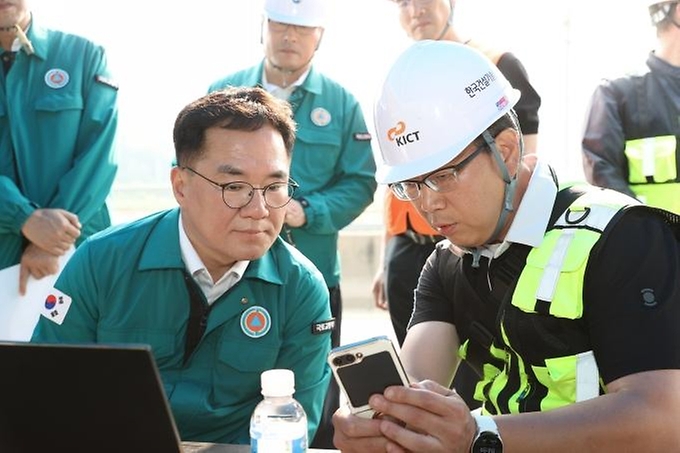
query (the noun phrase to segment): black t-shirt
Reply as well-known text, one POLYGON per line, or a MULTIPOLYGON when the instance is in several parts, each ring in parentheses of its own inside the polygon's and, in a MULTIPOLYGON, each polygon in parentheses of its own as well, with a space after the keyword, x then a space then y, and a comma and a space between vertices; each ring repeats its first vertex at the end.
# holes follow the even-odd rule
MULTIPOLYGON (((631 208, 607 228, 591 252, 585 275, 583 291, 584 313, 580 322, 595 355, 600 373, 605 383, 633 373, 661 369, 680 369, 680 242, 664 219, 643 208, 631 208)), ((458 300, 455 305, 452 296, 453 288, 462 281, 463 266, 469 266, 470 260, 462 260, 440 244, 429 258, 423 269, 416 291, 414 312, 410 325, 431 321, 447 322, 455 325, 457 320, 465 317, 466 302, 458 300), (446 279, 442 279, 441 265, 445 266, 446 279)), ((483 278, 475 283, 478 294, 489 293, 483 278)))

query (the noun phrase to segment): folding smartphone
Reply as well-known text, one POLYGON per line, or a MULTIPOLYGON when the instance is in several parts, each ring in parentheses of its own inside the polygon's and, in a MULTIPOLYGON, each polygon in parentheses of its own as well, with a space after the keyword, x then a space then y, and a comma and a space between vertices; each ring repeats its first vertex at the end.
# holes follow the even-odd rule
POLYGON ((394 385, 409 385, 408 379, 394 347, 389 338, 385 336, 379 336, 332 349, 329 354, 328 360, 335 378, 346 397, 352 413, 365 418, 373 418, 374 412, 368 405, 369 397, 376 393, 382 393, 386 387, 394 385))

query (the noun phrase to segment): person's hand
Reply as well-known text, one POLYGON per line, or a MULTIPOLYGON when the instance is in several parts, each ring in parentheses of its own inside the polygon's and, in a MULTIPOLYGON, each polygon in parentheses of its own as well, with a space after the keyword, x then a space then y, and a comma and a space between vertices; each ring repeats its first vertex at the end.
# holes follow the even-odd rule
POLYGON ((413 384, 409 387, 393 386, 386 389, 384 395, 377 394, 370 397, 369 403, 374 410, 407 423, 405 427, 390 421, 381 420, 380 431, 390 441, 385 446, 385 451, 392 453, 418 452, 425 451, 429 452, 468 453, 476 430, 476 424, 465 402, 455 392, 432 381, 425 381, 413 384))
POLYGON ((333 442, 336 447, 344 453, 360 453, 385 452, 388 441, 382 434, 380 430, 381 423, 389 423, 378 419, 368 419, 359 417, 350 413, 349 407, 341 406, 335 413, 332 419, 334 427, 334 435, 333 442))
POLYGON ((64 254, 75 242, 81 233, 81 225, 76 215, 65 210, 59 209, 36 209, 27 220, 22 227, 21 232, 29 241, 50 254, 60 256, 64 254))
POLYGON ((303 208, 300 202, 292 198, 286 206, 285 223, 290 226, 295 228, 303 226, 307 221, 305 213, 303 208))
POLYGON ((58 256, 51 254, 40 248, 36 245, 31 243, 26 248, 22 255, 20 263, 19 282, 19 292, 21 296, 25 295, 29 276, 40 279, 48 275, 52 275, 57 273, 59 269, 58 256))
POLYGON ((388 303, 385 290, 384 281, 384 271, 381 265, 375 275, 373 280, 372 287, 372 291, 374 302, 376 307, 384 310, 388 310, 388 303))

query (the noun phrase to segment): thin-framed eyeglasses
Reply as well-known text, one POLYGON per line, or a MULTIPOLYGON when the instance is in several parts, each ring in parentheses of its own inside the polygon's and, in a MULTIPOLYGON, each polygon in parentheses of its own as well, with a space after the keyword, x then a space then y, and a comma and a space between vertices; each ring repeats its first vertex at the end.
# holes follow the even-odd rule
POLYGON ((420 197, 422 190, 421 186, 424 184, 433 191, 441 193, 449 192, 455 189, 457 184, 460 172, 482 151, 489 148, 486 143, 479 146, 467 157, 457 164, 442 168, 431 173, 419 181, 408 180, 391 184, 389 186, 398 199, 406 201, 413 201, 420 197))
POLYGON ((430 5, 435 0, 395 0, 395 1, 399 7, 400 8, 406 8, 412 5, 414 5, 417 7, 421 7, 430 5))
POLYGON ((273 209, 278 209, 287 205, 290 201, 299 185, 293 180, 274 182, 262 187, 255 187, 249 183, 244 181, 237 181, 221 184, 205 176, 188 166, 180 167, 200 177, 221 190, 222 200, 227 207, 234 209, 239 209, 248 205, 253 198, 255 191, 261 191, 266 206, 273 209))
POLYGON ((306 26, 284 23, 268 19, 268 25, 270 30, 277 33, 282 33, 288 30, 289 27, 293 29, 297 34, 307 36, 313 34, 317 27, 306 26))

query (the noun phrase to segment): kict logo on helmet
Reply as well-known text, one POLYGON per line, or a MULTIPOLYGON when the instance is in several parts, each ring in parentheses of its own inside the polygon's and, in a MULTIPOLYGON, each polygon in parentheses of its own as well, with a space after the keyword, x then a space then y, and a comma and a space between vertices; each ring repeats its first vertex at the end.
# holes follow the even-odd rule
POLYGON ((387 135, 388 140, 392 141, 396 141, 397 146, 399 147, 408 143, 419 141, 419 135, 420 131, 410 132, 402 136, 406 129, 406 125, 403 121, 399 121, 396 126, 388 130, 387 135))
POLYGON ((398 122, 396 126, 388 130, 387 134, 388 140, 393 141, 394 141, 395 137, 398 135, 402 134, 405 130, 405 123, 401 121, 399 122, 398 122))

